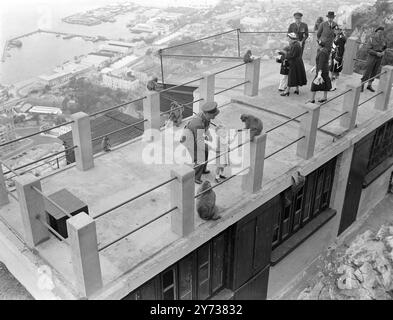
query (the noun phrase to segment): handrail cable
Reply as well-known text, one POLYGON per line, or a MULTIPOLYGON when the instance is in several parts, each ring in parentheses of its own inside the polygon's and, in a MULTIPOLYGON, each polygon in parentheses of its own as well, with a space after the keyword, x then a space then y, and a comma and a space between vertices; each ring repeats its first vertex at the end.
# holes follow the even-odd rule
POLYGON ((243 57, 235 56, 218 56, 200 55, 196 55, 178 54, 161 54, 162 57, 171 57, 188 58, 192 58, 211 59, 232 59, 236 60, 243 59, 243 57))
POLYGON ((45 221, 38 217, 35 219, 38 220, 40 222, 51 231, 59 238, 60 238, 60 240, 68 245, 69 245, 69 243, 67 239, 66 239, 61 235, 45 221))
POLYGON ((348 89, 345 91, 335 96, 334 96, 331 98, 320 104, 320 107, 322 107, 322 106, 327 104, 332 101, 342 96, 351 91, 352 91, 352 88, 348 89))
POLYGON ((50 128, 44 129, 34 133, 15 139, 0 144, 0 148, 1 147, 17 142, 25 139, 39 134, 44 133, 57 128, 67 125, 71 124, 75 121, 73 120, 66 122, 52 127, 50 128))
POLYGON ((386 73, 387 73, 386 69, 385 71, 383 71, 380 73, 366 80, 363 81, 363 83, 362 81, 360 85, 362 85, 370 81, 371 80, 373 80, 378 77, 386 73))
POLYGON ((1 160, 0 159, 0 164, 5 166, 9 171, 7 172, 11 173, 11 172, 15 174, 15 176, 19 176, 20 174, 17 173, 12 167, 7 165, 6 163, 1 160))
POLYGON ((317 128, 320 129, 327 125, 336 120, 342 116, 348 113, 348 111, 346 111, 342 113, 335 117, 319 127, 317 128))
POLYGON ((188 42, 172 46, 160 49, 160 53, 164 51, 165 50, 173 49, 174 48, 191 44, 201 41, 216 37, 222 35, 230 33, 236 31, 236 33, 238 29, 233 29, 231 30, 217 34, 213 35, 198 39, 188 42))
POLYGON ((235 65, 219 71, 212 73, 215 75, 225 72, 238 67, 242 66, 246 64, 244 61, 243 63, 235 65))
POLYGON ((273 132, 271 131, 275 130, 280 127, 286 124, 295 120, 308 113, 310 111, 306 111, 292 118, 288 119, 288 120, 283 122, 278 125, 277 125, 266 131, 266 133, 273 132))
POLYGON ((170 179, 159 184, 135 196, 128 200, 124 201, 117 205, 93 217, 93 219, 97 219, 121 207, 126 204, 131 202, 155 190, 177 179, 178 178, 174 177, 170 179))
POLYGON ((143 123, 147 121, 147 119, 143 119, 143 120, 136 122, 121 128, 108 133, 102 135, 94 138, 92 140, 93 142, 103 138, 106 136, 108 136, 121 131, 137 125, 143 123))
POLYGON ((235 88, 243 85, 250 82, 248 79, 247 81, 245 81, 241 83, 237 84, 233 86, 222 90, 214 93, 214 95, 217 95, 227 91, 231 90, 235 88))
POLYGON ((213 189, 224 183, 237 176, 241 173, 249 169, 249 167, 246 167, 236 173, 217 183, 205 190, 197 194, 194 198, 197 198, 213 189))
POLYGON ((265 160, 280 152, 290 146, 303 139, 304 138, 306 137, 304 136, 301 137, 295 140, 281 148, 275 151, 264 158, 264 160, 265 160))
POLYGON ((122 103, 118 105, 113 106, 109 108, 101 110, 91 114, 89 114, 89 117, 93 117, 100 114, 110 111, 123 106, 136 102, 142 100, 146 98, 146 96, 144 96, 133 100, 122 103))
POLYGON ((18 202, 20 201, 18 199, 11 191, 7 190, 7 193, 18 202))
POLYGON ((70 218, 73 216, 69 213, 63 208, 50 198, 37 188, 35 186, 31 186, 31 188, 41 195, 44 198, 49 202, 52 204, 66 215, 70 218))
POLYGON ((358 107, 364 104, 374 98, 383 93, 383 91, 381 91, 368 98, 362 102, 358 104, 358 107))
MULTIPOLYGON (((50 158, 62 153, 64 153, 70 150, 77 148, 77 146, 73 146, 73 147, 68 148, 64 150, 51 154, 47 156, 34 161, 27 164, 25 164, 16 168, 14 168, 14 170, 18 170, 24 168, 28 166, 39 162, 50 158)), ((10 173, 13 171, 8 171, 3 174, 6 174, 10 173)), ((29 169, 28 171, 30 171, 29 169)))
POLYGON ((177 209, 178 208, 177 206, 170 209, 168 210, 154 218, 154 219, 147 222, 129 232, 113 241, 103 246, 98 248, 98 250, 99 252, 120 241, 121 240, 134 233, 148 225, 164 216, 173 211, 177 209))
POLYGON ((191 83, 202 80, 205 77, 202 77, 192 80, 189 81, 181 84, 170 87, 167 88, 162 90, 156 92, 163 93, 173 90, 182 86, 184 86, 191 83))

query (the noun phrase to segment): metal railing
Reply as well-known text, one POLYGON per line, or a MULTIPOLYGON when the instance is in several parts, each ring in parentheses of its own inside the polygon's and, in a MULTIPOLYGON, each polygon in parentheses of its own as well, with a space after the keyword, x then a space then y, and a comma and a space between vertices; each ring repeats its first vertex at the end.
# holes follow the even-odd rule
POLYGON ((140 230, 146 226, 152 223, 168 214, 173 211, 177 209, 177 207, 174 207, 170 209, 159 215, 153 219, 145 223, 122 236, 112 241, 107 244, 100 247, 98 249, 99 252, 111 246, 125 238, 136 232, 140 230))
POLYGON ((97 219, 131 202, 165 185, 177 179, 178 178, 174 177, 159 184, 135 196, 130 199, 126 200, 119 204, 93 217, 93 219, 97 219))
POLYGON ((54 234, 56 234, 54 235, 60 239, 60 240, 68 245, 69 245, 69 243, 67 239, 66 239, 61 235, 45 221, 38 217, 35 219, 40 222, 42 224, 54 234))
POLYGON ((282 147, 268 155, 264 158, 265 160, 282 151, 287 148, 296 143, 306 137, 304 136, 302 136, 288 144, 283 147, 282 147))

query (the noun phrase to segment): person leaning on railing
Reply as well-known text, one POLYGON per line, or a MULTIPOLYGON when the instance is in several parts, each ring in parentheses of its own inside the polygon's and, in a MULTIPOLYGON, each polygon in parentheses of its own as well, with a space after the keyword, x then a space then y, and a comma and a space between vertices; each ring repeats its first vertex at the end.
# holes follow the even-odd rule
POLYGON ((210 121, 214 119, 219 113, 216 102, 212 101, 202 105, 201 112, 194 116, 185 126, 180 142, 184 144, 193 160, 195 173, 195 182, 200 185, 202 182, 201 178, 202 174, 207 174, 211 171, 207 171, 207 163, 205 163, 208 159, 208 153, 209 149, 206 140, 211 141, 212 139, 209 132, 210 121), (203 130, 204 135, 200 134, 203 130))
MULTIPOLYGON (((370 38, 367 44, 367 52, 368 54, 365 71, 361 80, 363 82, 367 81, 369 78, 367 89, 372 92, 376 92, 372 87, 372 83, 379 70, 383 56, 387 47, 387 44, 383 36, 384 27, 380 26, 380 27, 376 28, 374 34, 370 38)), ((362 93, 364 89, 364 83, 363 83, 361 87, 362 93)))

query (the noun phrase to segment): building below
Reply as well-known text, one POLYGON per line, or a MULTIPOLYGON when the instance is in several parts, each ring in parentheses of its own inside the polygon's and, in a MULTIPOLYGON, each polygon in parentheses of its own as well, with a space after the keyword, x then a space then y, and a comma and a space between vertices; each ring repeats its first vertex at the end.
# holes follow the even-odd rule
MULTIPOLYGON (((12 113, 1 113, 0 116, 0 144, 16 139, 15 127, 13 119, 12 113)), ((1 153, 6 153, 12 150, 13 148, 13 144, 9 144, 0 148, 1 153)))

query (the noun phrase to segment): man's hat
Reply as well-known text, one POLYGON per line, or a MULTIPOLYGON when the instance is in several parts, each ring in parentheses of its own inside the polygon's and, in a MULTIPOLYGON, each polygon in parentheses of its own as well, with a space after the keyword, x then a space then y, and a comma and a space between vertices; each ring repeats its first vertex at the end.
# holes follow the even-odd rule
POLYGON ((299 39, 298 38, 297 36, 293 31, 292 33, 288 33, 287 35, 290 39, 295 40, 299 39))
POLYGON ((207 102, 201 106, 201 109, 203 112, 215 115, 219 114, 220 111, 219 110, 217 107, 217 103, 213 101, 209 101, 211 102, 207 102))
POLYGON ((330 17, 334 18, 335 16, 334 12, 333 11, 329 11, 327 15, 328 19, 330 17))
POLYGON ((295 17, 299 16, 297 17, 301 17, 304 15, 302 13, 298 12, 296 12, 296 14, 295 12, 293 16, 295 17))

